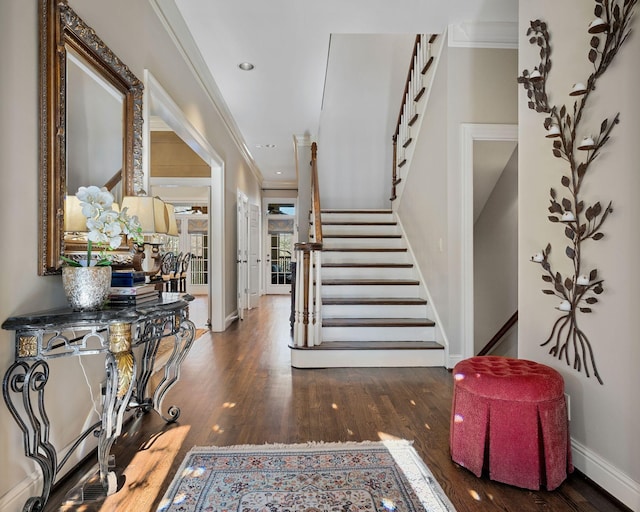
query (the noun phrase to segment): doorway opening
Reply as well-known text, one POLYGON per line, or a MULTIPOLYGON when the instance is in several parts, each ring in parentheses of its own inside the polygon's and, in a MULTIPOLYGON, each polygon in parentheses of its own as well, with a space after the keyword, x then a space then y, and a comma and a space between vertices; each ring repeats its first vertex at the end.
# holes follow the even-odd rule
POLYGON ((286 294, 291 292, 292 274, 292 257, 297 237, 296 222, 296 201, 292 199, 265 199, 264 206, 266 220, 265 225, 265 254, 266 254, 264 271, 265 279, 265 290, 267 294, 286 294))
POLYGON ((224 162, 209 142, 189 121, 183 112, 148 70, 144 71, 145 90, 149 98, 143 105, 144 126, 149 128, 143 131, 143 142, 145 177, 144 189, 150 191, 151 187, 150 158, 149 152, 152 120, 159 119, 205 162, 208 168, 208 177, 176 178, 166 177, 153 179, 153 185, 170 187, 178 185, 199 186, 206 190, 208 211, 210 215, 207 230, 208 247, 206 253, 208 288, 208 309, 212 331, 223 332, 232 320, 227 321, 225 314, 225 244, 224 229, 225 221, 224 198, 224 162))
POLYGON ((462 337, 462 350, 461 359, 473 357, 475 348, 474 285, 474 149, 478 148, 475 143, 480 141, 517 142, 517 125, 499 124, 472 124, 462 123, 460 132, 461 148, 460 158, 461 186, 459 190, 459 203, 461 210, 460 234, 462 249, 462 270, 460 295, 461 299, 460 306, 460 330, 462 337))

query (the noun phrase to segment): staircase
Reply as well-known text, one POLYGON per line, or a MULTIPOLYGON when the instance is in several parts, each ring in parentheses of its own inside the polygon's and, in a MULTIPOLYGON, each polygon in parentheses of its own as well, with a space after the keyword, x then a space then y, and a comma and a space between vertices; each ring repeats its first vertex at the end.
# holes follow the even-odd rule
POLYGON ((375 367, 444 366, 444 347, 435 342, 435 323, 429 319, 430 308, 426 300, 395 216, 390 210, 323 210, 321 215, 323 242, 321 273, 322 309, 321 344, 313 347, 291 347, 292 366, 300 368, 327 367, 375 367))

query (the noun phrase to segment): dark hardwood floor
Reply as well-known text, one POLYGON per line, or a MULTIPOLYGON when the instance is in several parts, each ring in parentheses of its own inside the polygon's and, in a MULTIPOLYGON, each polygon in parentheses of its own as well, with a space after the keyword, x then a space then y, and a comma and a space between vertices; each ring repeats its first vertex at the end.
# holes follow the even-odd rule
MULTIPOLYGON (((452 374, 443 368, 297 370, 290 367, 288 346, 289 339, 289 296, 267 296, 261 299, 259 307, 247 313, 244 321, 237 322, 224 333, 207 333, 195 343, 182 368, 181 379, 165 398, 165 405, 177 404, 182 412, 177 424, 167 425, 153 412, 129 422, 113 450, 117 467, 124 468, 127 479, 123 489, 101 504, 64 505, 65 496, 74 481, 61 483, 51 497, 47 510, 143 512, 156 509, 187 451, 194 446, 281 443, 356 441, 398 438, 413 440, 415 447, 459 512, 474 511, 617 511, 625 509, 615 504, 579 474, 573 474, 558 490, 533 492, 478 478, 452 462, 449 456, 449 420, 452 385, 452 374)), ((96 459, 75 473, 78 477, 89 470, 96 459)))

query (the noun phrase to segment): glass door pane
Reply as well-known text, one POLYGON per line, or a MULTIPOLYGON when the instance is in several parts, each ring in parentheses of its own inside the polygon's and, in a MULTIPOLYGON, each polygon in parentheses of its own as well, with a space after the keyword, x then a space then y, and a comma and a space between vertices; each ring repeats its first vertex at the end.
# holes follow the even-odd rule
POLYGON ((266 275, 266 293, 289 293, 291 289, 291 263, 295 240, 295 206, 292 202, 272 201, 267 204, 266 224, 268 264, 266 275))

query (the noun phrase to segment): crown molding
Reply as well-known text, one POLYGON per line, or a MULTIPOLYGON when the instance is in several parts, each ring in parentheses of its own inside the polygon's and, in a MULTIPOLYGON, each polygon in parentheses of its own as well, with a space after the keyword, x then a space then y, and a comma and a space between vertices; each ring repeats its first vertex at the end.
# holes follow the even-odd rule
POLYGON ((477 48, 518 49, 518 23, 514 22, 461 22, 463 23, 450 24, 448 30, 448 47, 454 47, 477 48))
POLYGON ((207 94, 214 107, 222 119, 234 142, 255 178, 261 186, 264 180, 263 176, 251 154, 237 125, 219 89, 177 7, 174 0, 149 0, 152 7, 196 79, 207 94))

